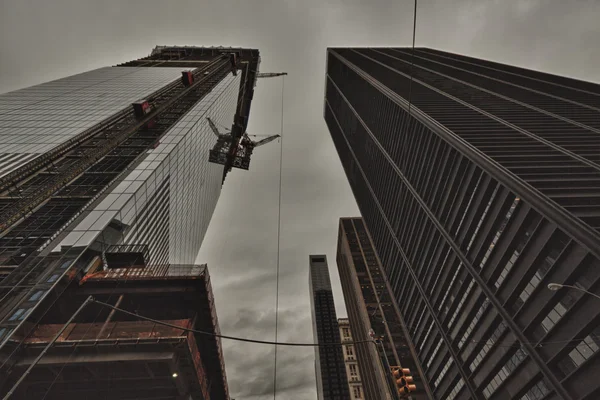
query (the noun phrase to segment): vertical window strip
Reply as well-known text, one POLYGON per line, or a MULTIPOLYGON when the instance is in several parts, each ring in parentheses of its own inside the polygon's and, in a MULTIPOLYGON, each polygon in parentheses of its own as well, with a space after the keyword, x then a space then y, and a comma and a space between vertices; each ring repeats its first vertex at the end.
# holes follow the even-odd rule
POLYGON ((441 381, 444 377, 448 370, 452 364, 454 360, 453 359, 450 355, 449 358, 438 376, 434 382, 434 387, 438 388, 437 387, 441 381))
POLYGON ((447 400, 453 400, 464 386, 464 380, 461 378, 449 394, 446 399, 447 400))
POLYGON ((502 320, 499 325, 486 342, 482 348, 469 367, 472 372, 479 366, 500 336, 503 334, 507 327, 506 323, 502 320))
POLYGON ((527 393, 520 398, 520 400, 539 400, 541 399, 550 392, 549 386, 544 379, 540 379, 527 393))
POLYGON ((421 322, 422 322, 423 318, 425 314, 425 312, 421 312, 420 315, 420 316, 414 328, 414 332, 416 333, 417 332, 421 322))
POLYGON ((489 299, 486 298, 473 319, 466 330, 458 345, 458 348, 461 349, 467 341, 481 317, 487 309, 489 305, 489 299))
POLYGON ((442 273, 443 267, 446 263, 451 251, 451 249, 450 247, 447 251, 446 255, 443 262, 442 263, 433 285, 431 287, 430 293, 428 294, 432 294, 434 289, 435 288, 440 277, 442 273))
POLYGON ((432 321, 424 338, 422 342, 419 347, 419 351, 423 351, 422 350, 431 332, 434 325, 434 322, 432 321))
POLYGON ((471 277, 471 280, 457 307, 451 319, 448 323, 448 328, 450 328, 460 312, 467 298, 471 292, 474 286, 474 281, 471 277))
POLYGON ((520 201, 520 198, 516 197, 514 201, 504 218, 504 220, 494 237, 480 264, 480 268, 483 269, 488 259, 496 244, 509 222, 516 208, 520 201))
POLYGON ((541 216, 536 214, 536 217, 532 220, 527 229, 524 236, 513 253, 510 260, 507 263, 500 274, 495 283, 495 287, 498 288, 501 286, 505 279, 512 269, 521 252, 525 247, 529 241, 537 225, 541 218, 541 216))
POLYGON ((506 379, 521 363, 528 356, 520 347, 494 377, 486 387, 483 391, 484 396, 487 400, 506 379))
POLYGON ((426 367, 429 368, 434 359, 442 344, 443 340, 444 339, 440 338, 437 345, 435 349, 430 357, 428 357, 428 360, 426 364, 426 367))
POLYGON ((456 237, 461 228, 465 218, 468 210, 469 210, 474 197, 477 192, 483 176, 483 174, 480 174, 475 187, 473 190, 469 200, 466 207, 465 208, 458 226, 454 234, 455 238, 456 237))
POLYGON ((449 294, 452 287, 463 265, 462 261, 456 269, 455 272, 441 301, 438 307, 438 311, 442 311, 441 310, 446 299, 449 294))
POLYGON ((489 200, 483 213, 469 242, 466 250, 469 251, 476 236, 480 229, 482 224, 488 213, 492 203, 496 196, 499 189, 499 184, 496 184, 496 186, 489 200))

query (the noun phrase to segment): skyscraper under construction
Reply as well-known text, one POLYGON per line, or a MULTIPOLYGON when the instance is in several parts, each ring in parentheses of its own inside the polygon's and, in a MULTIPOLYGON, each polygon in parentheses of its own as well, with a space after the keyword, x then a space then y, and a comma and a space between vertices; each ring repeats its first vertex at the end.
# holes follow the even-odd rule
POLYGON ((404 324, 410 332, 410 345, 436 399, 600 399, 600 302, 594 295, 600 294, 600 85, 431 49, 381 48, 329 48, 328 52, 324 116, 366 225, 370 233, 404 324))
POLYGON ((245 134, 260 60, 257 49, 158 46, 146 57, 112 67, 103 68, 0 95, 0 392, 20 398, 141 398, 161 395, 165 398, 228 399, 220 341, 212 336, 195 335, 179 327, 219 333, 206 266, 192 266, 202 242, 226 176, 233 167, 247 169, 255 143, 245 134), (88 296, 139 314, 170 323, 170 327, 135 318, 92 302, 79 312, 41 360, 34 359, 70 319, 88 296), (17 381, 27 370, 25 380, 17 381))

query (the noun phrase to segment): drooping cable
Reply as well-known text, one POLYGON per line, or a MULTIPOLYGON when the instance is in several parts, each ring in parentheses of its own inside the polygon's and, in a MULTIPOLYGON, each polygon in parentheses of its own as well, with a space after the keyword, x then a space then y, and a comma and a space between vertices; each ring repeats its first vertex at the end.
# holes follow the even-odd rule
MULTIPOLYGON (((42 400, 45 400, 50 393, 54 385, 58 380, 66 366, 71 360, 74 355, 78 350, 77 344, 75 345, 70 352, 67 360, 63 362, 57 374, 56 373, 54 378, 48 387, 47 387, 42 400)), ((127 273, 124 280, 118 280, 115 286, 111 290, 107 298, 109 302, 116 293, 118 289, 121 285, 126 285, 128 281, 130 275, 127 273)), ((102 313, 102 307, 95 316, 91 324, 89 324, 82 337, 82 341, 86 339, 88 334, 102 313)), ((120 305, 120 300, 117 300, 116 305, 120 305)), ((123 295, 122 293, 120 298, 121 300, 123 295)), ((105 250, 103 245, 103 251, 105 250)), ((99 336, 99 332, 97 335, 99 336)))
MULTIPOLYGON (((279 295, 280 258, 281 219, 282 199, 282 171, 283 149, 284 108, 284 98, 285 76, 282 76, 281 95, 281 111, 280 134, 280 149, 279 172, 278 216, 277 235, 276 277, 275 313, 275 342, 277 343, 278 339, 278 317, 279 295)), ((276 343, 274 350, 274 361, 273 384, 273 399, 276 400, 277 386, 277 345, 276 343)))
POLYGON ((110 304, 93 299, 92 302, 102 305, 122 313, 142 319, 156 324, 165 326, 188 332, 229 340, 251 343, 278 346, 305 347, 322 347, 339 346, 351 344, 374 343, 374 340, 368 340, 349 342, 314 343, 302 342, 282 342, 258 340, 218 334, 212 332, 202 331, 191 328, 187 328, 165 322, 148 317, 114 306, 110 304))
MULTIPOLYGON (((48 387, 47 387, 42 400, 45 400, 50 393, 54 385, 58 380, 66 366, 71 360, 74 355, 78 349, 76 344, 71 350, 67 359, 62 364, 59 370, 55 375, 54 378, 48 387)), ((119 280, 117 282, 110 292, 106 301, 110 301, 113 296, 121 284, 125 285, 130 275, 126 275, 125 279, 123 281, 119 280)), ((92 321, 88 326, 83 335, 81 341, 85 340, 88 334, 102 313, 102 309, 100 309, 92 321)), ((121 302, 117 301, 117 306, 121 302)))
MULTIPOLYGON (((281 342, 258 340, 219 334, 211 332, 197 330, 192 328, 187 328, 168 323, 163 321, 144 316, 138 313, 132 312, 92 298, 91 302, 104 306, 125 314, 160 325, 169 327, 188 332, 229 340, 251 343, 279 346, 302 347, 325 347, 349 345, 368 343, 376 344, 376 340, 369 340, 342 342, 315 343, 301 342, 281 342)), ((529 344, 544 345, 557 344, 575 342, 579 342, 585 339, 585 338, 579 338, 567 340, 545 341, 537 343, 533 342, 529 342, 529 344)), ((505 348, 519 348, 520 346, 498 345, 494 347, 505 348)), ((475 343, 488 342, 486 341, 469 341, 475 343)))
MULTIPOLYGON (((131 312, 104 302, 101 302, 91 297, 85 302, 90 303, 92 302, 112 309, 116 311, 148 321, 155 323, 155 324, 170 327, 185 332, 189 332, 229 340, 268 345, 302 347, 325 347, 336 346, 353 345, 365 343, 371 343, 377 346, 378 342, 374 340, 353 341, 347 342, 315 343, 278 342, 257 340, 224 335, 178 326, 170 323, 144 316, 134 312, 131 312)), ((554 344, 574 342, 580 342, 586 338, 579 338, 570 340, 541 342, 536 345, 554 344)), ((509 346, 497 345, 498 348, 515 348, 515 346, 509 346)), ((19 385, 19 381, 12 389, 13 392, 19 385)), ((47 348, 51 347, 53 343, 48 343, 47 348)), ((69 321, 63 325, 63 329, 69 322, 69 321)), ((11 396, 9 395, 5 400, 11 396)), ((471 342, 476 343, 476 341, 471 342)))

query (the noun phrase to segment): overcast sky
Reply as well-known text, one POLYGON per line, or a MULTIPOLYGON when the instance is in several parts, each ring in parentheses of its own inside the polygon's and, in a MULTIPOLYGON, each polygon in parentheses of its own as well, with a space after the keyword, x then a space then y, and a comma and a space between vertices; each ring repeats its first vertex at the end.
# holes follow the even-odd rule
MULTIPOLYGON (((308 254, 325 253, 329 259, 339 316, 346 316, 334 259, 338 217, 359 215, 323 119, 325 52, 327 46, 407 46, 411 43, 413 0, 260 0, 168 1, 0 0, 0 93, 144 56, 157 44, 251 47, 261 49, 261 72, 286 71, 283 144, 283 183, 279 328, 281 341, 312 341, 308 286, 308 254)), ((593 81, 600 82, 600 0, 421 0, 418 10, 417 44, 593 81)), ((250 171, 235 171, 228 176, 198 262, 209 264, 222 333, 269 340, 274 338, 275 275, 277 248, 279 143, 275 142, 255 150, 250 171)), ((227 372, 232 395, 238 400, 272 399, 273 348, 225 342, 227 372)), ((312 349, 278 348, 278 399, 315 399, 314 358, 312 349)), ((260 80, 253 101, 249 131, 256 134, 271 134, 280 132, 281 79, 260 80)))

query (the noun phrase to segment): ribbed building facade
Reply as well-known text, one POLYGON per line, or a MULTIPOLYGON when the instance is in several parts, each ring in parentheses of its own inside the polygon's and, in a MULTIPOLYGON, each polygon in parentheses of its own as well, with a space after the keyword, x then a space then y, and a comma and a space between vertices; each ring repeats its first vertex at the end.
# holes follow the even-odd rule
MULTIPOLYGON (((235 140, 241 137, 247 125, 260 58, 257 49, 157 46, 149 56, 112 67, 102 68, 28 88, 0 95, 0 317, 0 355, 5 357, 0 365, 0 393, 8 389, 7 368, 17 374, 25 365, 18 355, 30 352, 27 342, 38 325, 64 324, 73 310, 59 304, 81 304, 76 287, 90 287, 97 274, 103 274, 102 285, 115 284, 108 299, 120 293, 127 298, 122 282, 136 281, 139 302, 145 289, 153 294, 152 283, 165 286, 164 310, 152 312, 164 319, 168 313, 167 306, 180 307, 174 285, 192 285, 188 279, 202 279, 206 275, 192 267, 183 272, 171 265, 193 265, 220 194, 222 184, 235 156, 235 140), (214 162, 213 151, 220 136, 228 136, 233 150, 224 157, 225 163, 214 162), (222 135, 209 126, 209 119, 226 134, 222 135)), ((199 316, 212 316, 205 288, 197 287, 199 303, 181 315, 186 324, 197 325, 199 316)), ((195 359, 199 380, 211 377, 211 398, 225 398, 228 391, 223 371, 211 375, 195 359)), ((190 381, 177 387, 180 396, 207 396, 206 385, 202 393, 192 390, 190 381)), ((219 341, 208 364, 222 370, 219 341)), ((112 398, 133 394, 116 392, 102 394, 112 398)), ((67 387, 52 395, 58 397, 70 395, 67 387)), ((134 302, 123 301, 130 307, 142 307, 134 302)), ((192 349, 190 357, 198 357, 198 351, 192 349)), ((112 319, 105 312, 97 318, 112 319)), ((86 323, 93 321, 81 314, 86 323)), ((188 346, 201 346, 189 341, 188 346)))
POLYGON ((421 377, 422 370, 410 341, 407 337, 407 330, 394 303, 394 297, 386 282, 382 266, 378 258, 371 238, 362 218, 340 218, 336 259, 353 337, 360 341, 369 340, 372 334, 382 343, 376 347, 369 343, 359 343, 354 346, 360 371, 365 399, 395 399, 399 388, 390 382, 392 376, 390 366, 410 369, 416 389, 409 394, 414 400, 425 400, 433 397, 428 382, 421 377))
POLYGON ((311 308, 314 342, 322 344, 328 343, 337 344, 332 346, 321 346, 315 347, 315 370, 318 400, 342 400, 349 399, 350 395, 342 346, 340 346, 341 340, 329 274, 326 255, 309 255, 309 281, 311 308))
POLYGON ((581 291, 564 289, 554 292, 547 289, 548 283, 569 284, 596 294, 600 292, 600 85, 430 49, 377 48, 370 49, 330 48, 328 52, 325 104, 325 118, 354 194, 385 271, 385 276, 436 399, 594 399, 600 396, 599 380, 600 310, 598 299, 581 291))

